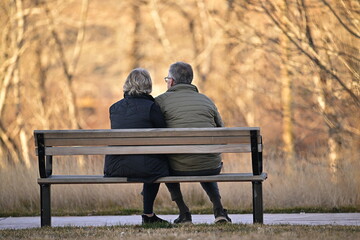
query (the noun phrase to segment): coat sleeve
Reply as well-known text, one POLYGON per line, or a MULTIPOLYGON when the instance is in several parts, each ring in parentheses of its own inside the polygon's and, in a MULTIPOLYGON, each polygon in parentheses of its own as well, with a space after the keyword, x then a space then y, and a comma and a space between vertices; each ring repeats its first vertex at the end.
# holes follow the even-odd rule
POLYGON ((155 128, 166 128, 166 123, 163 115, 159 106, 155 103, 153 104, 152 104, 150 112, 150 118, 152 123, 155 128))
POLYGON ((224 127, 224 124, 220 115, 220 114, 217 109, 215 105, 215 119, 216 127, 224 127))

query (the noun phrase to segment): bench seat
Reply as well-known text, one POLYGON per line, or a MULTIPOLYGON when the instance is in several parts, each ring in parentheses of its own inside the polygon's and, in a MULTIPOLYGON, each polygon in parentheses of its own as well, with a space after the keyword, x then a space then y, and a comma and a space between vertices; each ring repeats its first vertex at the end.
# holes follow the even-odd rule
MULTIPOLYGON (((267 174, 263 173, 259 175, 254 175, 250 173, 223 173, 223 174, 207 176, 171 176, 159 178, 155 183, 163 183, 186 182, 246 182, 263 181, 267 178, 267 174)), ((140 183, 128 181, 127 177, 105 177, 101 175, 53 175, 46 178, 38 178, 38 183, 41 184, 100 184, 123 183, 140 183)))

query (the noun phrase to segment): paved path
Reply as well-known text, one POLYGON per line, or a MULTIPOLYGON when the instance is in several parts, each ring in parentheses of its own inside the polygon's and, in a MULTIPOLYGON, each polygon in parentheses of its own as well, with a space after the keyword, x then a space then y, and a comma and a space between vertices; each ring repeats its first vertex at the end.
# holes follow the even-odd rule
MULTIPOLYGON (((315 214, 311 213, 307 214, 303 213, 304 214, 264 214, 264 224, 288 224, 311 225, 353 225, 360 226, 360 213, 335 213, 315 214)), ((125 225, 134 225, 141 224, 141 216, 137 215, 132 215, 130 216, 87 216, 75 217, 71 216, 67 217, 52 217, 52 226, 56 227, 71 226, 102 226, 125 225)), ((0 229, 14 229, 35 228, 40 227, 40 217, 9 217, 7 218, 0 218, 0 229)), ((252 224, 252 214, 228 214, 234 223, 252 224)), ((197 224, 204 223, 210 224, 213 223, 214 219, 213 215, 193 215, 193 223, 197 224)), ((168 221, 172 221, 178 216, 174 215, 158 215, 168 221)))

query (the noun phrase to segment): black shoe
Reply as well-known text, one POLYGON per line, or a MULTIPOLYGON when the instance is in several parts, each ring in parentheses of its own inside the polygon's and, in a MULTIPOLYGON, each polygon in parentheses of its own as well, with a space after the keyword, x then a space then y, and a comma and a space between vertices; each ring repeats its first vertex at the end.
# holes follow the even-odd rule
POLYGON ((214 214, 215 216, 215 223, 230 223, 232 222, 227 213, 227 210, 225 209, 216 209, 214 214))
POLYGON ((156 223, 169 223, 169 222, 158 217, 155 214, 151 217, 149 217, 145 215, 142 215, 142 222, 143 224, 156 223))
POLYGON ((178 218, 174 220, 174 223, 177 224, 190 224, 192 223, 192 219, 191 214, 190 212, 185 212, 187 213, 180 214, 178 218))

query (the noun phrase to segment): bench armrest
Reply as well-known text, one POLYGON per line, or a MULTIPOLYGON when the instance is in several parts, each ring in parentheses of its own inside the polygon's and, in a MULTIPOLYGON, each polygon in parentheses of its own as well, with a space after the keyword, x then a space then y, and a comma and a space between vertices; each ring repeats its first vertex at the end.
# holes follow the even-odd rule
POLYGON ((255 175, 259 175, 262 173, 263 169, 262 150, 262 149, 259 149, 259 144, 261 144, 261 148, 262 148, 262 138, 260 135, 260 142, 258 142, 258 131, 254 130, 251 130, 250 132, 251 142, 251 146, 252 162, 252 166, 253 174, 255 175))
POLYGON ((37 149, 36 149, 38 157, 39 169, 40 177, 42 178, 46 178, 52 175, 52 156, 49 156, 45 155, 45 151, 44 134, 42 133, 35 133, 35 137, 37 145, 37 149))

